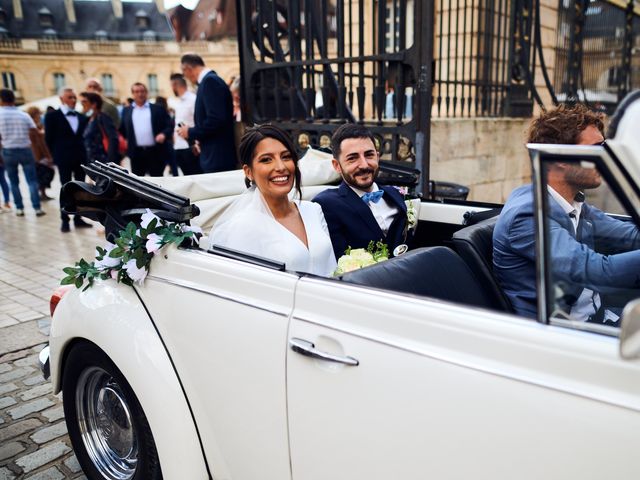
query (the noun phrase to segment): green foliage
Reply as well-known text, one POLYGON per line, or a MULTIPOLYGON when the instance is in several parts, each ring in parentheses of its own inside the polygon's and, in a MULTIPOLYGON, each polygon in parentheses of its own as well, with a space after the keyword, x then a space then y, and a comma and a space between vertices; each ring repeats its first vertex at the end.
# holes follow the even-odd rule
POLYGON ((66 267, 62 270, 66 275, 61 281, 61 285, 74 285, 84 291, 93 285, 96 279, 106 280, 113 277, 117 282, 132 286, 136 280, 141 283, 148 271, 155 252, 170 244, 179 245, 188 240, 195 243, 203 233, 185 230, 185 224, 178 224, 164 221, 154 215, 145 228, 138 228, 135 223, 129 222, 125 228, 119 232, 118 238, 106 248, 97 245, 95 260, 91 262, 81 259, 72 267, 66 267), (131 260, 135 261, 135 267, 141 270, 134 275, 135 279, 130 276, 126 266, 131 260), (152 242, 148 249, 147 242, 152 242))
POLYGON ((368 245, 366 250, 371 254, 376 262, 383 260, 389 259, 389 253, 387 245, 381 241, 373 242, 375 241, 371 241, 368 245))

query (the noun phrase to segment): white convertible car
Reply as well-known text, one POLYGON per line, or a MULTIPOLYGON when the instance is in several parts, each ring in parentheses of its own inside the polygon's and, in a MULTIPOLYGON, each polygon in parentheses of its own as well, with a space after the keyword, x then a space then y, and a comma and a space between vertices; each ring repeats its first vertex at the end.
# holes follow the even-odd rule
MULTIPOLYGON (((40 359, 50 370, 54 391, 63 391, 65 416, 75 452, 87 476, 93 479, 232 479, 236 480, 423 479, 639 479, 640 471, 640 315, 640 290, 610 288, 623 326, 583 323, 561 308, 562 285, 553 277, 554 252, 546 248, 549 231, 543 171, 548 161, 579 162, 585 167, 598 169, 606 184, 587 195, 588 201, 624 221, 640 222, 640 134, 640 103, 628 103, 626 116, 614 119, 615 136, 604 146, 583 147, 530 145, 537 204, 538 321, 515 315, 491 272, 491 237, 497 211, 478 204, 422 202, 419 209, 418 248, 396 258, 331 279, 288 270, 286 265, 221 248, 167 247, 156 256, 144 285, 132 287, 104 279, 85 291, 74 288, 52 299, 53 319, 49 346, 40 359)), ((201 224, 206 232, 215 217, 243 186, 237 172, 160 180, 165 190, 127 176, 101 172, 104 190, 79 189, 72 197, 77 210, 103 220, 108 234, 147 208, 166 218, 201 224)), ((331 177, 325 160, 304 159, 305 196, 314 196, 331 177)))

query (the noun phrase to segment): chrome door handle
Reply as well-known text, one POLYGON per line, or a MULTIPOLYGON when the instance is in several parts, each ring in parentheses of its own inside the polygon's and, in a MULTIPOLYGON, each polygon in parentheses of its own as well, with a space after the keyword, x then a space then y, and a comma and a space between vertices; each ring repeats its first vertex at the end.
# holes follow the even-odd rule
POLYGON ((313 343, 299 338, 292 338, 289 342, 290 346, 293 351, 302 355, 327 361, 353 366, 359 366, 359 361, 353 357, 347 356, 341 357, 325 352, 316 349, 313 343))

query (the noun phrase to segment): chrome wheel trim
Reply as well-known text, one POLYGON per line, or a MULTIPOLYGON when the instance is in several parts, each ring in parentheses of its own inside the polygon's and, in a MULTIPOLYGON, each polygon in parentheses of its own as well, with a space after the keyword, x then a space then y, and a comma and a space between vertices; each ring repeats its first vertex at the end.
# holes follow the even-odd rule
POLYGON ((138 444, 137 437, 132 420, 131 410, 119 385, 109 373, 98 367, 89 367, 82 372, 78 380, 75 391, 78 424, 82 440, 86 450, 93 464, 103 477, 110 480, 128 480, 132 478, 136 471, 138 460, 138 444))

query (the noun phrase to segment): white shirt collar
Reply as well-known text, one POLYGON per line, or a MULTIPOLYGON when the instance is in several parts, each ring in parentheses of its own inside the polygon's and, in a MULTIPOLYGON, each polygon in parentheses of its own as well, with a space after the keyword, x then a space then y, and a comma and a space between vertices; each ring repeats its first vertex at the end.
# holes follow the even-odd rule
POLYGON ((574 201, 570 203, 549 185, 547 185, 548 190, 553 199, 558 203, 565 213, 569 214, 574 213, 578 218, 580 214, 584 202, 578 202, 574 201))
POLYGON ((65 104, 62 104, 60 108, 61 112, 66 115, 69 111, 74 111, 76 110, 72 109, 65 104))
MULTIPOLYGON (((362 197, 365 193, 369 193, 365 191, 357 188, 349 184, 346 184, 360 197, 362 197)), ((370 191, 370 192, 374 192, 379 190, 379 188, 375 182, 374 182, 370 191)))
POLYGON ((213 70, 207 68, 203 68, 198 77, 197 82, 198 84, 202 83, 203 80, 205 75, 206 75, 213 70))
POLYGON ((150 103, 147 101, 141 106, 134 102, 133 105, 134 109, 143 109, 148 108, 150 107, 150 103))

